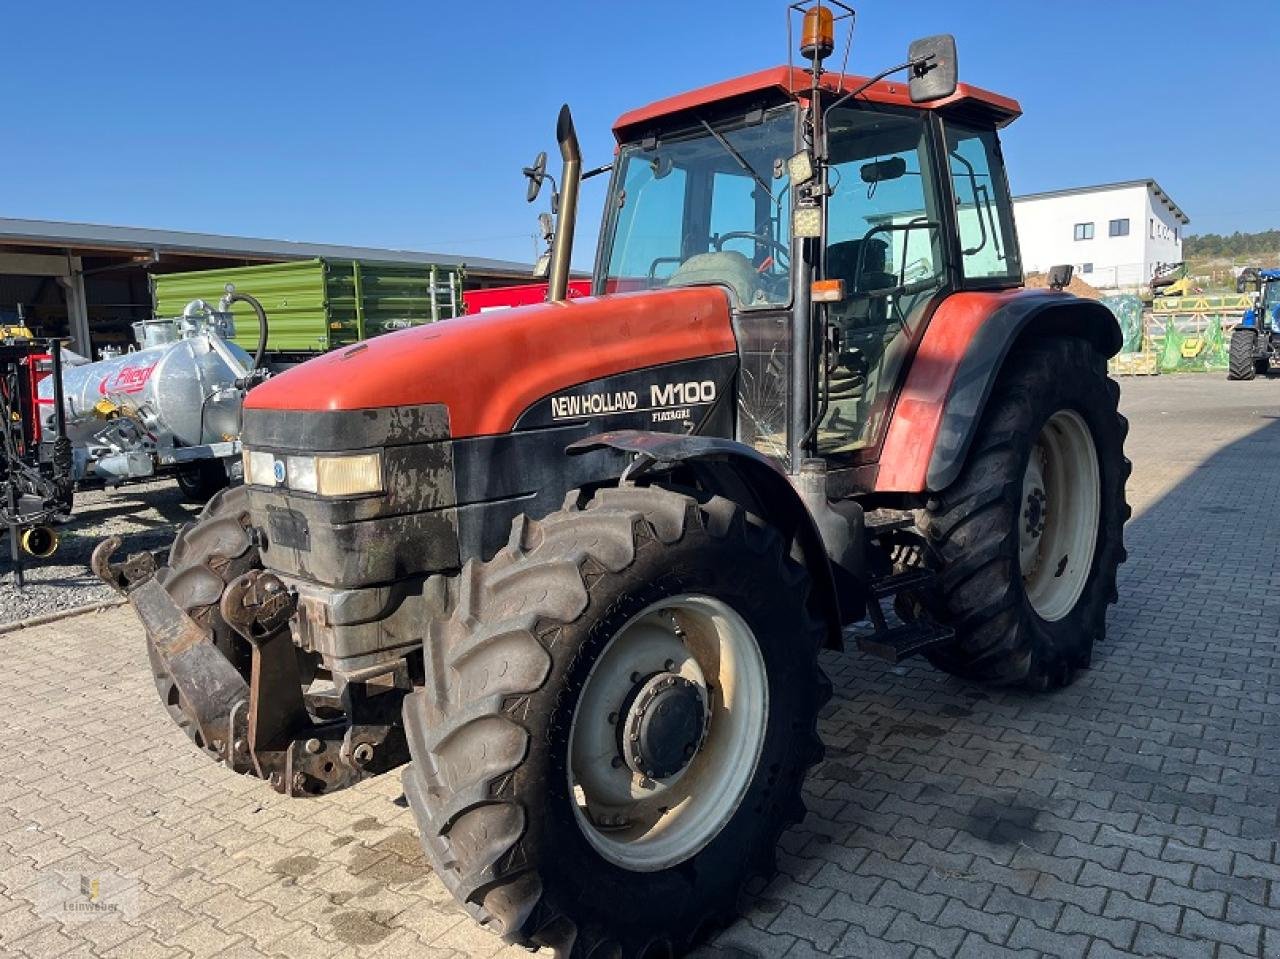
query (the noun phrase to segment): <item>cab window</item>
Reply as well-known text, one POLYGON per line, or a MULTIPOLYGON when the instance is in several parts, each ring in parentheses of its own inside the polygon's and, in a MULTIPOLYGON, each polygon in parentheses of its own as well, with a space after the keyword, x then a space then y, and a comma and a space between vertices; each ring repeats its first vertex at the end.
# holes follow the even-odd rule
POLYGON ((845 299, 828 307, 828 354, 818 392, 825 409, 817 436, 818 450, 824 454, 853 453, 877 442, 891 402, 898 376, 929 302, 943 284, 945 275, 939 200, 935 190, 927 121, 920 110, 913 114, 862 106, 832 111, 827 118, 828 148, 831 162, 824 277, 844 281, 845 299))
POLYGON ((956 212, 961 254, 961 267, 964 278, 971 281, 1001 281, 1015 284, 1021 281, 1022 272, 1015 239, 1010 200, 998 139, 994 131, 972 129, 949 122, 946 126, 947 160, 956 201, 956 212))
POLYGON ((790 199, 787 183, 774 177, 774 171, 794 151, 795 111, 790 105, 743 118, 703 120, 680 132, 622 147, 612 200, 612 212, 602 252, 607 289, 626 290, 709 284, 726 288, 740 308, 775 307, 790 302, 790 199))

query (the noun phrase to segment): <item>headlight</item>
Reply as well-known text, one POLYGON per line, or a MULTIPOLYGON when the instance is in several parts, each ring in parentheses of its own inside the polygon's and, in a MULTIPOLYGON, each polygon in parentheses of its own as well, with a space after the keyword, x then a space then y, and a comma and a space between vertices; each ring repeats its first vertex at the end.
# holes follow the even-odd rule
POLYGON ((315 456, 297 456, 292 455, 284 457, 286 478, 285 483, 289 488, 294 490, 313 493, 317 493, 317 461, 315 456))
POLYGON ((275 458, 270 452, 243 450, 244 484, 254 485, 271 486, 277 485, 273 474, 275 458))
POLYGON ((799 238, 815 238, 821 236, 822 224, 822 212, 819 206, 797 205, 792 212, 792 236, 799 238))
POLYGON ((348 456, 320 457, 316 459, 317 493, 322 496, 348 496, 382 491, 381 458, 379 452, 348 456))
POLYGON ((381 456, 378 452, 349 455, 279 455, 268 452, 246 450, 243 454, 245 484, 258 486, 277 487, 329 497, 341 497, 377 493, 383 490, 381 463, 381 456))

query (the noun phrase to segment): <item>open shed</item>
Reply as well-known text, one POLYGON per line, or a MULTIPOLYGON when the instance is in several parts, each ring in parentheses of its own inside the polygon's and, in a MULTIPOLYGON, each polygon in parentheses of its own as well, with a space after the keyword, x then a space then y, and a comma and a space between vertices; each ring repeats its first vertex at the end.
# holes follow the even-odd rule
POLYGON ((427 252, 358 247, 91 224, 0 218, 0 324, 14 321, 20 305, 27 324, 38 336, 68 336, 75 351, 90 357, 101 344, 128 342, 130 323, 152 315, 150 275, 317 259, 376 261, 420 266, 465 267, 466 289, 480 289, 528 282, 532 266, 514 262, 427 252))

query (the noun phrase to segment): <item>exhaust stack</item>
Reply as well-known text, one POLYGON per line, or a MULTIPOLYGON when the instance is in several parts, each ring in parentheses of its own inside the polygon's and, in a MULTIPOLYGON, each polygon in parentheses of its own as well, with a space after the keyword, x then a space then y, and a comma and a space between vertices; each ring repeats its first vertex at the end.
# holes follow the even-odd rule
POLYGON ((562 157, 561 191, 558 206, 549 275, 548 302, 565 301, 567 293, 581 174, 581 153, 569 106, 565 104, 561 108, 557 122, 557 137, 562 157))

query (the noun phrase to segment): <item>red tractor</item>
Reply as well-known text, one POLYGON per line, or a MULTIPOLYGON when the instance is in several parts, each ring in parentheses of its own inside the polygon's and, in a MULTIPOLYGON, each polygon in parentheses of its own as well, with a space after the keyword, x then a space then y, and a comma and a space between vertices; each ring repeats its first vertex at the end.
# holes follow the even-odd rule
POLYGON ((1025 290, 998 131, 1020 114, 1016 101, 956 82, 954 41, 940 36, 912 44, 904 82, 825 71, 838 3, 805 12, 801 68, 772 68, 659 102, 621 116, 592 296, 565 299, 582 160, 567 109, 558 122, 563 167, 546 301, 378 337, 308 362, 253 389, 243 410, 245 485, 218 493, 157 570, 144 553, 111 565, 109 540, 94 559, 101 573, 127 593, 144 626, 158 690, 174 719, 210 757, 293 796, 319 795, 404 764, 403 783, 433 869, 463 906, 507 940, 576 957, 675 956, 732 914, 745 881, 771 872, 780 833, 803 816, 802 782, 822 754, 816 720, 830 690, 819 653, 851 643, 893 661, 917 654, 965 679, 1052 691, 1071 682, 1103 635, 1123 550, 1126 425, 1105 367, 1122 335, 1105 307, 1053 290, 1025 290))

